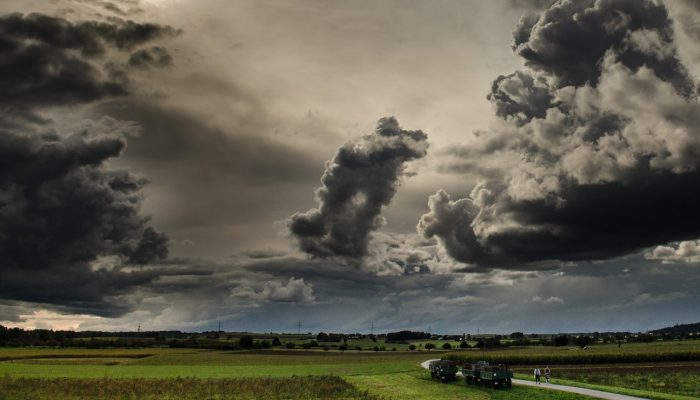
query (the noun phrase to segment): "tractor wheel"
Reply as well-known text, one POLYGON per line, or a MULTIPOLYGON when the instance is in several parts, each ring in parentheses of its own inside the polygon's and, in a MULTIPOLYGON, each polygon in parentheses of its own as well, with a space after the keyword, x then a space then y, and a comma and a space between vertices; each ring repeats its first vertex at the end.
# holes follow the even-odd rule
POLYGON ((436 374, 435 372, 431 372, 431 379, 435 379, 436 378, 436 374))
POLYGON ((506 380, 506 385, 509 389, 512 385, 512 382, 510 378, 506 380))

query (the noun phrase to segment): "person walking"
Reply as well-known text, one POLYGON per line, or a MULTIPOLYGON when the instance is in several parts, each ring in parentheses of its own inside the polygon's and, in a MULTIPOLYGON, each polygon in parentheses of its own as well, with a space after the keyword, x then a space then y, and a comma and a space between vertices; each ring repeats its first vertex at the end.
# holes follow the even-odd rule
POLYGON ((540 377, 541 379, 541 372, 539 368, 540 367, 535 367, 534 371, 534 375, 536 384, 541 384, 540 377))
POLYGON ((545 374, 546 382, 549 383, 550 383, 551 371, 549 367, 550 366, 546 366, 545 370, 545 374))

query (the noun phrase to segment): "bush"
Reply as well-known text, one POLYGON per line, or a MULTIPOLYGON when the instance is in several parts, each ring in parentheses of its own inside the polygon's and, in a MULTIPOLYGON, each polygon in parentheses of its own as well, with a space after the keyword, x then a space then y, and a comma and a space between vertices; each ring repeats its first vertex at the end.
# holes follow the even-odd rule
POLYGON ((254 341, 252 336, 247 335, 242 337, 239 340, 239 346, 244 349, 252 349, 254 346, 254 341))
POLYGON ((462 341, 459 346, 462 349, 468 349, 470 347, 467 341, 462 341))
POLYGON ((446 350, 450 350, 452 349, 452 345, 448 342, 445 342, 442 346, 442 348, 446 350))
POLYGON ((431 350, 437 347, 435 345, 431 343, 428 343, 424 345, 424 349, 425 348, 429 350, 431 350))
POLYGON ((288 349, 293 349, 295 348, 295 344, 292 342, 287 342, 285 346, 288 349))
POLYGON ((282 346, 282 344, 279 338, 280 337, 275 337, 272 342, 272 346, 282 346))
POLYGON ((414 351, 416 348, 417 347, 413 344, 412 343, 409 347, 410 352, 411 351, 414 351))

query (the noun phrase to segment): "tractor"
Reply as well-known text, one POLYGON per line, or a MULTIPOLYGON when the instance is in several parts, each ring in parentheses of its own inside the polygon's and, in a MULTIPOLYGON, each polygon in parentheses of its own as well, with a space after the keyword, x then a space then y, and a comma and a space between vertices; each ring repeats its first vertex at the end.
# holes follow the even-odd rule
POLYGON ((462 368, 462 373, 465 378, 466 383, 472 385, 476 385, 494 388, 508 388, 512 386, 513 372, 507 368, 506 364, 497 364, 491 365, 485 361, 480 361, 472 364, 465 364, 462 368))
POLYGON ((429 363, 429 367, 431 378, 439 380, 444 383, 456 380, 456 374, 458 370, 457 364, 453 361, 449 360, 437 360, 429 363))

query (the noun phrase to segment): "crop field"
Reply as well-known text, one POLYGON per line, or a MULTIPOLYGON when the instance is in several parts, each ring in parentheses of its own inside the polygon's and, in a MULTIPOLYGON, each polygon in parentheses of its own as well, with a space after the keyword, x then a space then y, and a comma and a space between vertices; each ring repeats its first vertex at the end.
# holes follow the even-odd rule
MULTIPOLYGON (((700 398, 700 363, 657 363, 652 365, 645 364, 619 365, 597 365, 593 366, 571 365, 557 367, 554 371, 554 377, 558 379, 599 385, 630 388, 654 392, 672 394, 691 397, 700 398)), ((530 368, 514 368, 515 372, 530 374, 530 368)))
POLYGON ((0 399, 28 399, 129 398, 294 399, 321 399, 326 398, 382 400, 422 399, 582 399, 586 397, 536 388, 518 387, 503 391, 471 387, 462 382, 442 384, 430 380, 426 371, 419 368, 419 363, 427 359, 445 357, 474 361, 483 359, 511 363, 517 372, 528 374, 532 365, 553 365, 555 380, 577 382, 581 385, 601 385, 664 395, 643 397, 665 399, 700 398, 700 341, 684 341, 646 344, 602 345, 586 350, 570 347, 539 347, 454 351, 371 351, 275 350, 232 351, 193 349, 151 348, 119 349, 46 348, 32 347, 0 349, 0 399), (265 389, 255 389, 256 385, 264 385, 265 389), (607 360, 603 364, 590 360, 607 360), (632 364, 628 360, 641 360, 632 364))
POLYGON ((617 363, 662 362, 700 361, 700 341, 696 340, 661 342, 646 344, 641 343, 625 344, 618 348, 616 344, 598 345, 592 345, 587 351, 576 347, 561 347, 541 346, 500 349, 471 350, 450 353, 449 358, 459 362, 482 360, 506 363, 512 365, 551 364, 594 364, 617 363))
POLYGON ((67 400, 90 399, 143 399, 148 400, 173 399, 193 400, 206 399, 238 399, 242 400, 253 399, 292 399, 296 400, 325 399, 354 400, 381 400, 362 391, 337 376, 311 376, 309 377, 209 379, 186 378, 164 379, 73 379, 59 378, 55 379, 35 378, 0 378, 0 399, 7 400, 44 399, 67 400))

